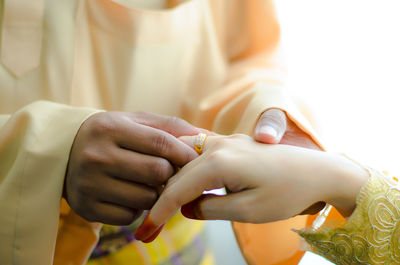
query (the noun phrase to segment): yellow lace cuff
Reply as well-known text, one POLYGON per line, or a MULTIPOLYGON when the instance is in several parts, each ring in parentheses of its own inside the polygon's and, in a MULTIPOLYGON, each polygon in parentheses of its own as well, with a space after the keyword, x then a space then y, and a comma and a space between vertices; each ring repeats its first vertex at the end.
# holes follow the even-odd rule
POLYGON ((400 186, 399 179, 384 172, 383 173, 370 169, 370 178, 361 190, 357 198, 357 206, 354 212, 344 224, 334 228, 324 227, 316 231, 312 228, 307 228, 300 231, 296 231, 309 245, 311 251, 324 257, 336 264, 400 264, 400 186))

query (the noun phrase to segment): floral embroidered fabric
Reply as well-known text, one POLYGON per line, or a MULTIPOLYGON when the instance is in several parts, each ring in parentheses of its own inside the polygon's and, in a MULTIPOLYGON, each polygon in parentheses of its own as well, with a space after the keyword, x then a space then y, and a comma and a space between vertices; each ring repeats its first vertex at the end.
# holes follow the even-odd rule
POLYGON ((312 251, 326 258, 336 264, 383 264, 387 265, 396 264, 400 264, 400 184, 398 178, 389 176, 386 172, 381 173, 373 170, 369 170, 371 175, 368 181, 361 190, 357 200, 357 207, 346 223, 338 227, 334 228, 325 227, 316 231, 311 228, 308 228, 297 232, 309 245, 312 251))

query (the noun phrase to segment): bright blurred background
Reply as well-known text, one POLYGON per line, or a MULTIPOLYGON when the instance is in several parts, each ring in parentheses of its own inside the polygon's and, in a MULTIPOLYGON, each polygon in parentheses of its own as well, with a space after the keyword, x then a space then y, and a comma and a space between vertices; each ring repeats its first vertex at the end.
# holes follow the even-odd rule
MULTIPOLYGON (((295 99, 304 103, 309 107, 318 124, 318 131, 330 151, 343 152, 366 164, 379 169, 385 169, 394 174, 400 174, 400 120, 398 116, 400 112, 400 0, 276 0, 280 19, 289 69, 289 88, 295 99)), ((229 223, 225 222, 211 222, 208 227, 212 236, 211 245, 216 251, 217 265, 238 265, 245 264, 238 251, 229 223)), ((317 256, 307 253, 300 264, 330 264, 317 256)))
POLYGON ((400 150, 400 122, 398 118, 400 112, 400 0, 337 0, 333 1, 323 0, 278 0, 277 4, 283 31, 283 36, 289 71, 289 88, 294 95, 310 107, 317 120, 320 134, 330 150, 348 153, 356 159, 373 166, 387 169, 399 175, 400 158, 397 154, 400 150))

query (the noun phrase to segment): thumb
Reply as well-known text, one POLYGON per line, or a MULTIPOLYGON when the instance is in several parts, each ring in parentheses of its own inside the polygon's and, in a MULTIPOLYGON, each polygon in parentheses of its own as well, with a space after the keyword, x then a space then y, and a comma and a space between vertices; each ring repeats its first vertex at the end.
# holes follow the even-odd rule
POLYGON ((269 144, 276 144, 280 142, 287 129, 287 125, 286 114, 282 110, 278 109, 269 109, 262 114, 258 121, 254 131, 254 140, 264 143, 269 144))

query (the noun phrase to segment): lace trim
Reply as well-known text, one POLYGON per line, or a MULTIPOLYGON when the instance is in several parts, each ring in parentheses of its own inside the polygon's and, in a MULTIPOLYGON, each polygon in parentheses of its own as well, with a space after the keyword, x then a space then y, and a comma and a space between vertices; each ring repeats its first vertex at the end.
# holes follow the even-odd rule
POLYGON ((386 172, 378 172, 369 168, 371 177, 361 190, 357 198, 357 206, 353 214, 342 227, 331 228, 325 227, 316 231, 312 228, 308 228, 297 232, 308 243, 311 250, 320 255, 337 264, 400 264, 400 185, 398 177, 391 176, 386 172))

